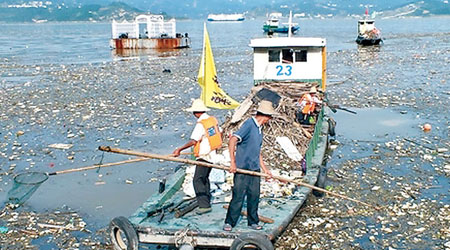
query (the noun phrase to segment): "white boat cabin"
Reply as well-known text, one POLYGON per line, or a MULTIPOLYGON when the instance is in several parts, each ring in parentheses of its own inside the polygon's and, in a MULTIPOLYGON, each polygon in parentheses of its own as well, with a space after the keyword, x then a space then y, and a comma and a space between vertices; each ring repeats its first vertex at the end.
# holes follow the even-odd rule
POLYGON ((267 20, 265 24, 270 26, 273 27, 278 27, 279 25, 279 19, 278 17, 270 16, 267 20))
POLYGON ((135 38, 139 39, 150 38, 176 38, 176 23, 174 18, 168 21, 165 21, 163 15, 140 15, 135 18, 134 22, 128 22, 125 20, 122 22, 118 22, 113 19, 112 26, 112 39, 125 38, 135 38))
POLYGON ((279 21, 281 17, 282 19, 282 15, 283 14, 279 13, 274 12, 276 13, 271 13, 268 18, 266 22, 266 25, 268 25, 272 27, 278 27, 279 25, 279 21))
POLYGON ((358 23, 358 34, 361 35, 362 35, 375 29, 375 21, 373 20, 359 20, 358 23))
POLYGON ((261 82, 318 82, 325 90, 326 70, 326 40, 322 38, 286 37, 275 37, 271 38, 259 38, 251 40, 250 45, 254 50, 254 81, 255 85, 261 82))

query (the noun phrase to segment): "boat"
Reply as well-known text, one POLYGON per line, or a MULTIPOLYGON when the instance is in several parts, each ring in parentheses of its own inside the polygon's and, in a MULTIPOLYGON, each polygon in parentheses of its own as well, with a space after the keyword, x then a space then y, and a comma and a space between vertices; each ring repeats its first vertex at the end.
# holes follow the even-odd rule
POLYGON ((380 30, 375 27, 375 20, 368 19, 368 11, 366 8, 365 19, 361 20, 358 21, 358 35, 355 41, 356 41, 357 44, 365 46, 375 45, 379 45, 382 41, 381 34, 380 30))
MULTIPOLYGON (((280 20, 282 16, 281 13, 271 13, 268 18, 265 22, 263 26, 263 31, 269 33, 269 32, 278 33, 288 33, 289 31, 289 23, 284 23, 280 24, 280 20)), ((294 23, 292 23, 291 28, 291 33, 295 33, 299 28, 298 24, 294 23)))
POLYGON ((209 14, 207 18, 208 21, 213 22, 222 22, 239 21, 244 21, 245 19, 245 18, 244 14, 239 14, 209 14))
POLYGON ((373 20, 359 20, 358 23, 358 35, 355 41, 356 41, 357 44, 366 46, 371 45, 379 45, 382 41, 381 35, 380 31, 376 28, 374 24, 376 22, 373 20))
MULTIPOLYGON (((192 164, 192 160, 171 157, 166 159, 184 163, 166 180, 161 181, 159 190, 138 208, 135 213, 127 218, 122 216, 114 218, 110 223, 109 232, 114 249, 138 249, 140 243, 175 246, 181 249, 194 249, 194 247, 211 248, 224 247, 234 249, 242 249, 249 245, 261 249, 273 249, 273 244, 287 227, 313 189, 308 187, 266 182, 261 186, 262 196, 259 207, 260 222, 265 222, 263 230, 256 231, 248 228, 246 219, 242 218, 230 233, 222 230, 226 213, 225 208, 231 194, 230 187, 226 182, 212 185, 221 188, 213 191, 212 209, 210 213, 198 215, 193 210, 195 202, 193 197, 187 198, 185 186, 190 187, 188 176, 192 174, 191 167, 184 165, 192 164)), ((273 136, 273 143, 279 142, 278 151, 262 149, 263 156, 271 167, 273 174, 288 175, 290 179, 299 179, 310 185, 322 185, 320 174, 324 168, 325 152, 327 148, 329 131, 328 110, 325 106, 319 107, 315 124, 304 127, 298 124, 292 116, 297 108, 295 104, 300 96, 312 87, 320 88, 322 93, 326 92, 326 40, 322 38, 289 37, 258 38, 250 40, 250 45, 253 49, 254 70, 253 79, 254 86, 248 96, 222 126, 225 134, 235 129, 246 119, 254 113, 260 100, 269 100, 280 110, 290 110, 281 112, 280 118, 274 117, 275 121, 270 128, 277 129, 281 135, 290 130, 291 138, 278 139, 279 135, 265 130, 265 136, 273 136), (289 143, 294 153, 279 154, 289 143), (283 161, 278 159, 284 157, 283 161)), ((144 153, 135 153, 131 155, 151 158, 155 156, 144 153)), ((105 146, 102 151, 120 152, 105 146)), ((127 151, 123 153, 131 154, 127 151)))
POLYGON ((110 41, 110 48, 115 49, 177 49, 190 47, 191 42, 187 32, 186 34, 176 33, 176 23, 175 19, 171 19, 165 22, 163 15, 138 15, 133 22, 124 21, 120 22, 113 20, 112 23, 112 37, 110 41))

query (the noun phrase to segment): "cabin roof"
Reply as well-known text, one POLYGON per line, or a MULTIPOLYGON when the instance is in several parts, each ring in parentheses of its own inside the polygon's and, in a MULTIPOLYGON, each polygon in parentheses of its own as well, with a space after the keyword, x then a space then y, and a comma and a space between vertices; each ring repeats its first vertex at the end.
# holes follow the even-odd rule
POLYGON ((275 38, 262 38, 252 39, 249 46, 255 48, 262 48, 279 47, 277 48, 284 47, 325 47, 327 41, 323 38, 317 38, 297 37, 279 37, 275 38))

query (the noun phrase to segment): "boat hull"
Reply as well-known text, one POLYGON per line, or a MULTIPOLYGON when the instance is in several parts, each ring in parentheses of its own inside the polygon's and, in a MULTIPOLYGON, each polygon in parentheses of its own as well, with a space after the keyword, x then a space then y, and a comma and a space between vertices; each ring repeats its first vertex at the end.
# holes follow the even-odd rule
POLYGON ((240 21, 244 21, 245 19, 246 18, 230 19, 220 19, 208 18, 207 20, 211 22, 229 22, 240 21))
MULTIPOLYGON (((288 27, 280 27, 268 26, 264 26, 263 28, 264 32, 284 33, 288 33, 289 29, 288 27)), ((292 26, 291 28, 291 32, 294 33, 300 28, 297 26, 292 26)))
POLYGON ((240 22, 245 20, 245 16, 242 14, 209 14, 207 18, 208 21, 213 22, 234 22, 238 21, 240 22))
POLYGON ((146 38, 142 39, 132 38, 119 38, 110 40, 110 47, 113 49, 171 49, 186 48, 190 47, 190 37, 178 37, 176 38, 146 38))
POLYGON ((357 44, 366 46, 379 45, 382 41, 382 39, 380 38, 365 38, 359 35, 355 41, 357 44))

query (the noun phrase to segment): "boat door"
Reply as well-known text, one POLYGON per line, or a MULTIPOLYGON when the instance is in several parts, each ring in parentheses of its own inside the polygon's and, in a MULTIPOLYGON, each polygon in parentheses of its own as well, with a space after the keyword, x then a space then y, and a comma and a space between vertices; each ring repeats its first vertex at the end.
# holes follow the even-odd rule
POLYGON ((148 38, 147 23, 138 23, 139 27, 138 25, 139 31, 139 38, 148 38))

